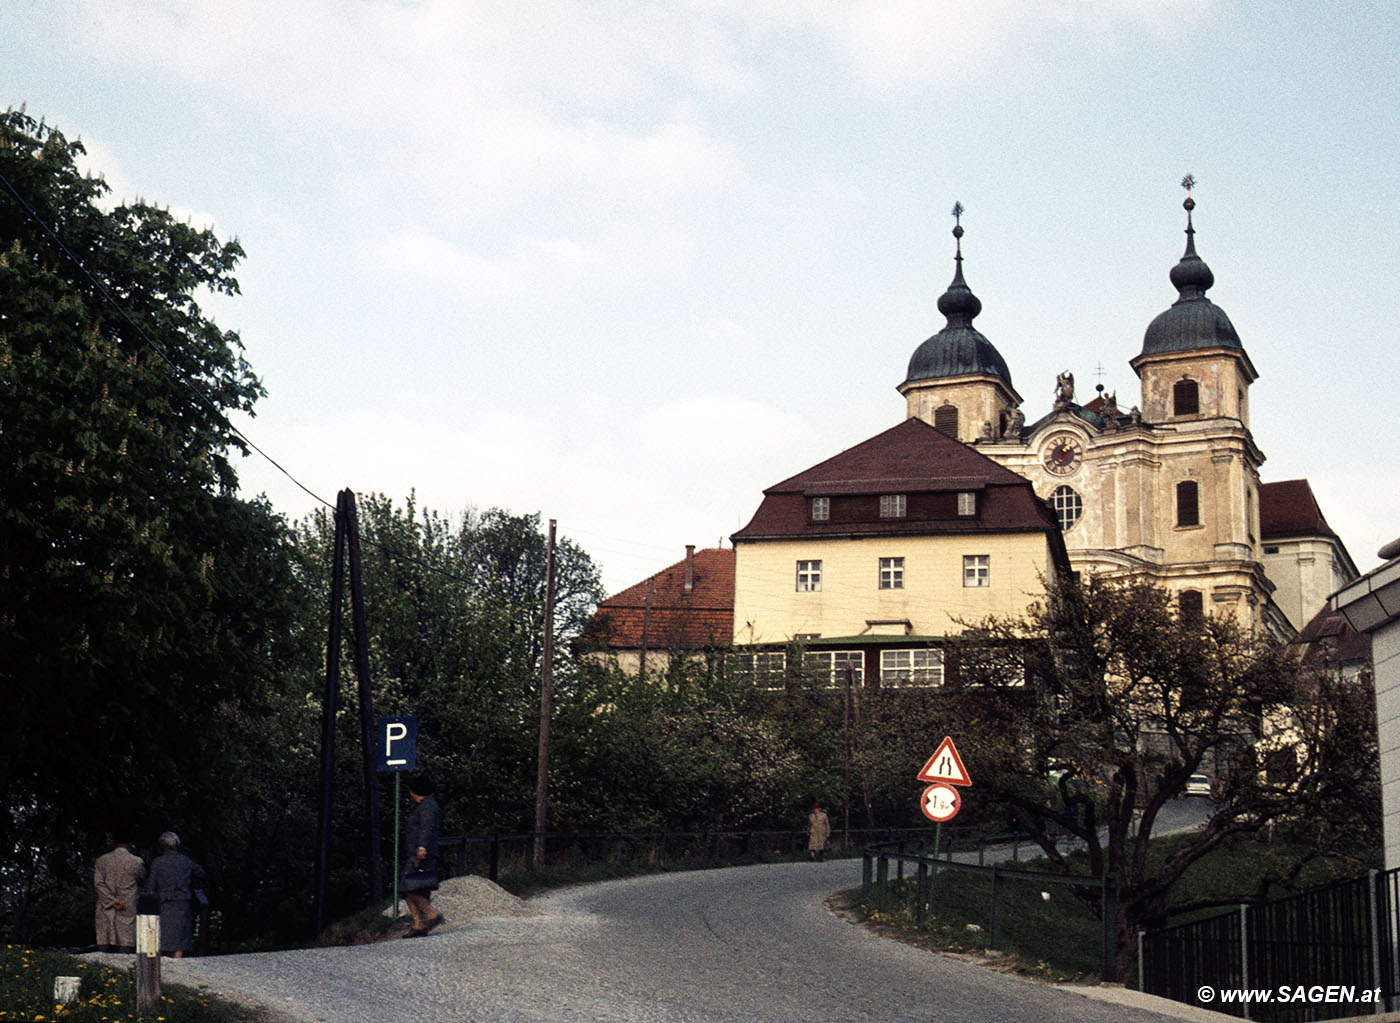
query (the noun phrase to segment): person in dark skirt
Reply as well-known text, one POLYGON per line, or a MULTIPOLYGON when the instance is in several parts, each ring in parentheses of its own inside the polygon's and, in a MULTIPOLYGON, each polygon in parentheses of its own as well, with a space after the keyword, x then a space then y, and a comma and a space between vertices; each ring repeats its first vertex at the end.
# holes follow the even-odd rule
POLYGON ((144 887, 145 891, 156 894, 160 899, 160 951, 180 958, 193 947, 193 913, 194 891, 204 883, 205 873, 200 865, 179 851, 180 839, 176 833, 167 831, 159 837, 161 852, 152 863, 144 887))
POLYGON ((444 916, 431 908, 431 892, 439 887, 439 878, 437 866, 441 814, 431 780, 425 775, 416 775, 409 779, 409 796, 414 804, 404 823, 404 841, 406 864, 399 886, 412 916, 413 927, 404 937, 422 937, 444 922, 444 916))

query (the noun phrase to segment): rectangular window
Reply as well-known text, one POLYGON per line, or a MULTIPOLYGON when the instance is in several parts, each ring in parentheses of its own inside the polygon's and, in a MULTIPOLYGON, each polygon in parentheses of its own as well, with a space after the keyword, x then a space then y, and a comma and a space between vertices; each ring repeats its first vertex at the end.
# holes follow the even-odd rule
POLYGON ((821 590, 821 580, 822 564, 821 560, 798 560, 796 564, 796 592, 816 592, 821 590))
POLYGON ((785 684, 786 652, 781 650, 773 651, 739 652, 734 654, 732 662, 736 678, 764 689, 782 689, 785 684))
POLYGON ((943 685, 944 676, 943 651, 939 649, 923 649, 919 650, 881 650, 880 683, 882 687, 934 687, 943 685))
POLYGON ((902 589, 904 585, 904 558, 879 558, 879 589, 902 589))
POLYGON ((811 501, 811 517, 813 521, 828 521, 830 516, 830 499, 827 497, 814 497, 811 501))
POLYGON ((894 494, 892 495, 882 495, 879 500, 879 514, 881 518, 903 518, 906 514, 906 494, 894 494))
POLYGON ((959 492, 957 496, 958 503, 957 510, 958 515, 964 517, 975 516, 976 512, 976 496, 974 492, 959 492))
POLYGON ((825 688, 841 688, 845 686, 848 666, 850 670, 852 685, 863 685, 864 655, 859 651, 809 651, 804 656, 804 668, 811 672, 819 683, 825 688))
POLYGON ((1176 490, 1177 506, 1177 526, 1182 527, 1196 526, 1200 525, 1198 493, 1198 484, 1194 481, 1187 480, 1177 484, 1176 490))
POLYGON ((988 587, 990 583, 990 569, 989 565, 990 557, 986 555, 963 556, 963 587, 988 587))

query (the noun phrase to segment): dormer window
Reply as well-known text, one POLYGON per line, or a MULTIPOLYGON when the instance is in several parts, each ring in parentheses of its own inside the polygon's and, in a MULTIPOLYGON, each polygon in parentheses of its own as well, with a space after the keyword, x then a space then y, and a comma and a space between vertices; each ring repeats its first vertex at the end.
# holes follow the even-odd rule
POLYGON ((828 521, 830 516, 830 499, 827 497, 815 497, 811 499, 811 519, 814 521, 828 521))
POLYGON ((976 494, 973 492, 959 492, 957 495, 957 514, 961 517, 970 517, 976 515, 976 494))
POLYGON ((881 495, 879 499, 879 518, 902 518, 906 516, 906 494, 893 494, 891 495, 881 495))

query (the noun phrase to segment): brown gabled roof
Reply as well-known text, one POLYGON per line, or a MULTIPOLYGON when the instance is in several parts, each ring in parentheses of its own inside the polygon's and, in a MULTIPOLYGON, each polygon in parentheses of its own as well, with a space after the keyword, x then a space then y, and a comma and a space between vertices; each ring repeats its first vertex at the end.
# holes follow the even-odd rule
POLYGON ((1337 666, 1369 663, 1373 654, 1370 633, 1361 633, 1354 630, 1340 612, 1325 606, 1304 627, 1292 642, 1304 648, 1306 658, 1337 666))
POLYGON ((1306 478, 1260 484, 1260 528, 1264 540, 1304 536, 1316 536, 1337 539, 1336 535, 1327 523, 1306 478))
POLYGON ((733 549, 703 549, 601 602, 583 637, 584 642, 615 649, 641 649, 644 636, 649 650, 698 649, 714 645, 727 645, 732 641, 735 579, 735 561, 733 549), (687 573, 692 587, 686 590, 687 573), (651 594, 648 609, 649 583, 651 594))
POLYGON ((918 419, 912 418, 765 490, 765 496, 751 521, 731 537, 736 542, 784 537, 1033 531, 1059 532, 1057 520, 1025 478, 918 419), (876 496, 884 494, 934 494, 976 491, 979 510, 974 518, 952 515, 949 503, 910 501, 910 513, 903 519, 879 519, 873 515, 858 522, 847 519, 812 522, 810 515, 811 496, 876 496), (915 514, 915 506, 927 510, 915 514))

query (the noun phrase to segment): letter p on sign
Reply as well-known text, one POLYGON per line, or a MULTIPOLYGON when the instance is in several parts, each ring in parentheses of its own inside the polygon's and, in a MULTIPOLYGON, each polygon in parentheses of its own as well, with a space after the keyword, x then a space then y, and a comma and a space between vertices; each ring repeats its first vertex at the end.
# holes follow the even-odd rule
POLYGON ((381 772, 402 772, 416 769, 416 740, 417 722, 415 716, 394 718, 382 718, 378 720, 378 730, 381 742, 377 770, 381 772))

